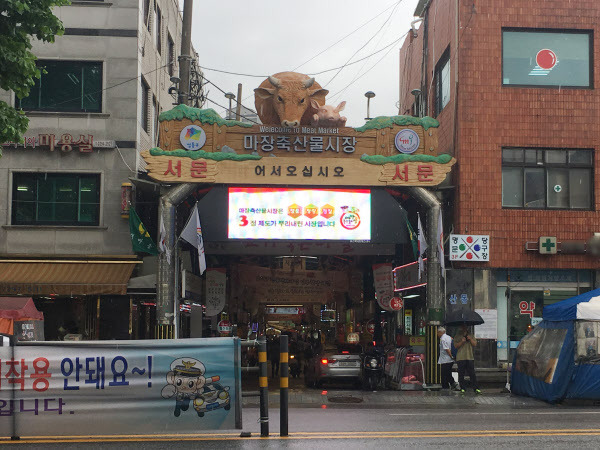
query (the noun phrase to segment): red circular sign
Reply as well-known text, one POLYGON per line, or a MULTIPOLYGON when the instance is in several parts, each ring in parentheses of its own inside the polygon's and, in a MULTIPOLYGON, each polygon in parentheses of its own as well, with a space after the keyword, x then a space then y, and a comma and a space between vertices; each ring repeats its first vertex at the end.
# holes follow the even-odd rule
POLYGON ((373 320, 369 320, 371 321, 367 322, 366 329, 367 327, 367 332, 372 335, 374 334, 375 330, 375 324, 373 320))
POLYGON ((232 329, 232 324, 227 320, 223 320, 218 323, 218 331, 221 333, 231 333, 232 329))
POLYGON ((398 297, 395 297, 391 299, 390 306, 393 309, 391 310, 397 311, 401 310, 403 307, 403 299, 398 297))
POLYGON ((546 70, 551 69, 556 65, 557 59, 556 54, 552 50, 546 49, 542 49, 537 53, 536 58, 536 62, 539 67, 546 70))

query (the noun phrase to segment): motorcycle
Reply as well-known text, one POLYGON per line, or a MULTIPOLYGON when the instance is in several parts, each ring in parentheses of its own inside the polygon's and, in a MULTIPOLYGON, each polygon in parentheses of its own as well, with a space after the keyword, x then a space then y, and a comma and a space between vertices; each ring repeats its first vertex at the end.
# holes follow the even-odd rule
POLYGON ((362 361, 362 375, 363 389, 375 391, 383 378, 385 362, 385 354, 381 348, 375 346, 364 353, 362 361))

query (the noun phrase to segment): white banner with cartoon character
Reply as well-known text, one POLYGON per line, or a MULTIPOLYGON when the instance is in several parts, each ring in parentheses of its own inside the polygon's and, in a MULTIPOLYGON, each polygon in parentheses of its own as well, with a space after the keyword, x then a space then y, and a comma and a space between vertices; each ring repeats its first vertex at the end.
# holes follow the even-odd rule
POLYGON ((209 339, 67 342, 39 342, 11 347, 0 347, 0 436, 21 436, 144 435, 177 434, 196 433, 201 430, 209 430, 241 428, 240 342, 238 338, 211 338, 209 339))

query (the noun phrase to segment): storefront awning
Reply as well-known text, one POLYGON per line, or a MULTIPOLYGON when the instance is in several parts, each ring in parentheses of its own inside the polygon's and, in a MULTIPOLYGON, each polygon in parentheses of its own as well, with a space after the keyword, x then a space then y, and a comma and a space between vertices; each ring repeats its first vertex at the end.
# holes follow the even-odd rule
POLYGON ((131 259, 117 260, 62 260, 40 259, 36 260, 0 259, 0 295, 93 295, 108 294, 125 295, 127 291, 127 285, 135 265, 141 263, 141 261, 131 259))

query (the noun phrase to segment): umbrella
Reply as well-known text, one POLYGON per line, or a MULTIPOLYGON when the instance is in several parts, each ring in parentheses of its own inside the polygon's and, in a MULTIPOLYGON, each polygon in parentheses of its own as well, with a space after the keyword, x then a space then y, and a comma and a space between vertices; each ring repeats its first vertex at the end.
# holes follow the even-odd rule
POLYGON ((474 311, 466 309, 451 311, 446 317, 445 324, 448 326, 457 326, 465 324, 466 326, 480 325, 484 323, 484 321, 480 315, 474 311))

